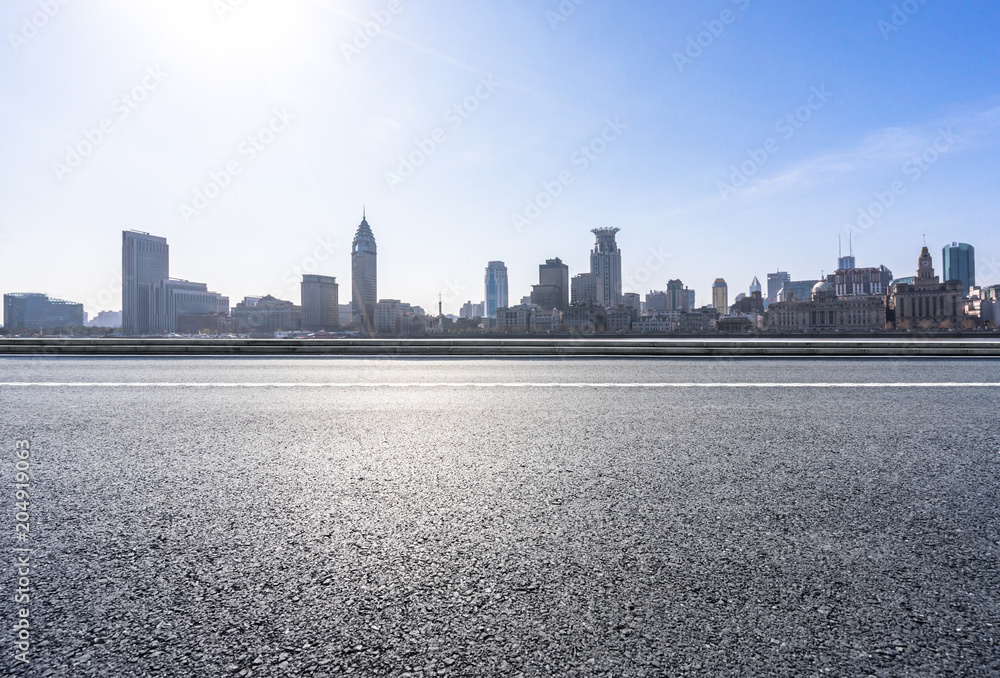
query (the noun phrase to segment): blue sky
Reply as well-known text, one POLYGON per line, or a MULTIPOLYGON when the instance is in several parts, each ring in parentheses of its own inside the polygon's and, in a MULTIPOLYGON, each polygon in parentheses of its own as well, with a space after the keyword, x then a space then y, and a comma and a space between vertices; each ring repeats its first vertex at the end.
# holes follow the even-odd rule
POLYGON ((297 301, 300 272, 337 275, 343 302, 349 298, 350 244, 364 204, 379 246, 379 295, 433 308, 442 292, 447 313, 483 297, 483 269, 490 259, 508 263, 513 301, 529 293, 543 259, 559 256, 574 274, 588 270, 593 227, 619 227, 626 291, 646 292, 679 277, 707 304, 713 279, 724 276, 733 296, 777 268, 807 280, 835 268, 838 236, 852 234, 859 265, 888 265, 898 276, 911 275, 924 235, 936 256, 947 241, 970 242, 977 250, 979 283, 1000 283, 1000 91, 1000 5, 988 1, 720 0, 678 3, 587 0, 488 3, 480 0, 307 1, 231 0, 13 0, 0 7, 0 123, 4 132, 0 166, 0 291, 40 291, 85 303, 89 312, 120 308, 120 230, 133 227, 169 238, 172 276, 205 282, 232 299, 267 293, 297 301))

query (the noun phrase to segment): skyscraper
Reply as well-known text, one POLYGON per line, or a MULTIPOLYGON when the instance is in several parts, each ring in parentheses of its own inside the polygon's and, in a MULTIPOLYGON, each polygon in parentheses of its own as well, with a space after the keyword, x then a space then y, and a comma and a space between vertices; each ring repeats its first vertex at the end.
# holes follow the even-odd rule
POLYGON ((617 228, 596 228, 591 231, 596 237, 596 243, 590 258, 590 272, 602 280, 603 288, 603 303, 608 307, 621 304, 622 298, 622 284, 621 253, 616 244, 615 235, 621 230, 617 228))
POLYGON ((328 330, 333 329, 339 325, 339 286, 334 277, 311 274, 304 274, 301 283, 301 315, 302 329, 309 331, 328 330))
POLYGON ((569 304, 570 286, 568 267, 558 258, 546 260, 544 264, 539 265, 539 287, 548 286, 558 288, 554 292, 557 303, 553 307, 565 311, 569 304))
POLYGON ((374 315, 377 303, 377 250, 374 236, 363 211, 363 218, 357 230, 352 246, 352 322, 367 333, 374 333, 374 315))
POLYGON ((123 334, 132 336, 139 335, 158 334, 166 331, 165 304, 156 297, 161 282, 169 278, 169 249, 165 238, 142 232, 129 230, 123 232, 122 261, 122 310, 123 334))
POLYGON ((749 294, 753 295, 754 291, 759 293, 763 291, 760 283, 757 277, 755 276, 749 288, 749 294))
POLYGON ((975 252, 974 247, 966 243, 953 242, 950 246, 945 246, 942 253, 943 263, 943 282, 957 280, 962 283, 963 296, 967 297, 969 293, 969 288, 975 286, 975 252))
POLYGON ((765 301, 768 303, 778 301, 778 293, 786 282, 790 282, 791 278, 787 272, 778 271, 767 275, 767 296, 765 301))
POLYGON ((509 306, 508 297, 508 280, 507 269, 503 261, 490 261, 486 269, 484 282, 486 311, 487 317, 495 318, 497 308, 505 308, 509 306))
POLYGON ((716 311, 722 314, 728 314, 728 286, 726 282, 723 278, 717 278, 714 282, 712 288, 712 304, 716 311))

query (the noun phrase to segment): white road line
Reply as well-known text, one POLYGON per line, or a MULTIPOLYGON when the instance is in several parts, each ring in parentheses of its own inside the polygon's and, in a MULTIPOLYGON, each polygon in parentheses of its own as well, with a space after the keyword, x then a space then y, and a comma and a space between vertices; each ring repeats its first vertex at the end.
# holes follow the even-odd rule
POLYGON ((1000 382, 752 382, 633 382, 629 383, 535 382, 0 382, 0 388, 44 387, 97 388, 292 388, 562 388, 658 389, 734 388, 1000 388, 1000 382))

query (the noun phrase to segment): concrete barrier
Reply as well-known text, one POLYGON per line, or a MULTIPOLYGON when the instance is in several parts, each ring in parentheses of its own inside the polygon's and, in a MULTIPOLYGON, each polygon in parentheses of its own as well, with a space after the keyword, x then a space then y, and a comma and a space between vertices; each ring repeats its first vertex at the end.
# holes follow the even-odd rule
POLYGON ((623 339, 590 338, 568 339, 512 338, 455 339, 287 339, 75 338, 57 339, 9 338, 0 340, 0 356, 161 356, 296 355, 373 357, 384 356, 463 356, 632 357, 978 357, 983 358, 1000 357, 1000 340, 938 339, 651 339, 623 339))

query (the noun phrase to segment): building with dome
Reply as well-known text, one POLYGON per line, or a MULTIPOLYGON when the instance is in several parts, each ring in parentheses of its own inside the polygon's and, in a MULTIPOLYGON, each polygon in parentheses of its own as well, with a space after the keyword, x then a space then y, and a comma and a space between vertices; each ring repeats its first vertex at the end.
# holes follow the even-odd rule
POLYGON ((885 329, 886 319, 885 300, 878 296, 860 296, 838 297, 834 285, 824 280, 814 284, 808 301, 780 301, 769 304, 765 314, 765 326, 769 331, 819 333, 844 332, 861 332, 885 329))

